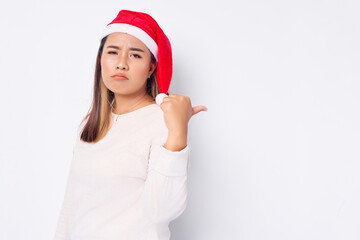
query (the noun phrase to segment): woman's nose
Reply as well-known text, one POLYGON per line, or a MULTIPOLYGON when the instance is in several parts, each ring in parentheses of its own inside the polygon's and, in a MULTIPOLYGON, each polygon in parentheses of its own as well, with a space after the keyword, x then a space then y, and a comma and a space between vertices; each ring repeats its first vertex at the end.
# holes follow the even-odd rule
POLYGON ((127 56, 123 54, 119 56, 119 61, 117 65, 117 68, 124 69, 128 69, 127 58, 127 56))

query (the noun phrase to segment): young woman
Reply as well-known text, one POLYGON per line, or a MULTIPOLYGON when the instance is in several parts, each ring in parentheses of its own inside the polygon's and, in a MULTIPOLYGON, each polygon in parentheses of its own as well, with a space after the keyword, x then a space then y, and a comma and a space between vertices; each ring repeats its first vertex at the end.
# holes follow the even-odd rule
POLYGON ((186 207, 187 191, 187 172, 189 165, 189 146, 187 142, 188 121, 195 113, 208 110, 205 106, 192 107, 189 97, 175 94, 167 95, 172 73, 172 62, 170 42, 154 19, 149 14, 121 9, 116 18, 104 29, 97 57, 92 107, 79 126, 77 140, 75 145, 63 203, 58 222, 54 240, 170 240, 169 222, 180 216, 186 207))

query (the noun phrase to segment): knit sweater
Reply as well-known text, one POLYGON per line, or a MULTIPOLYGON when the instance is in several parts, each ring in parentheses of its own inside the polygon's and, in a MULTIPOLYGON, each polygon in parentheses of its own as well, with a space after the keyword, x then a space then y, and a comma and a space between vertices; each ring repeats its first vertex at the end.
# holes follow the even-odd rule
POLYGON ((118 115, 111 112, 113 122, 109 131, 104 138, 96 143, 88 143, 80 140, 80 131, 84 124, 79 127, 67 181, 64 199, 59 216, 54 240, 170 240, 169 222, 181 215, 186 208, 187 198, 187 173, 189 165, 189 145, 179 151, 171 151, 163 147, 169 134, 165 123, 162 109, 156 104, 151 104, 128 113, 118 115))

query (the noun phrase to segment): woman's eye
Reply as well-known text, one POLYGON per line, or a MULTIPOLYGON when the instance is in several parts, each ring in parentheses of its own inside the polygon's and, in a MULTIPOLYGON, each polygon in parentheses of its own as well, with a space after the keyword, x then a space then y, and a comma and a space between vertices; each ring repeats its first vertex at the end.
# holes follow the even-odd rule
POLYGON ((133 54, 133 56, 135 56, 137 58, 141 58, 141 56, 136 54, 133 54))
MULTIPOLYGON (((141 58, 141 56, 137 54, 131 54, 131 55, 136 57, 134 58, 141 58)), ((112 55, 113 54, 117 54, 117 52, 113 51, 109 51, 108 54, 112 55)))

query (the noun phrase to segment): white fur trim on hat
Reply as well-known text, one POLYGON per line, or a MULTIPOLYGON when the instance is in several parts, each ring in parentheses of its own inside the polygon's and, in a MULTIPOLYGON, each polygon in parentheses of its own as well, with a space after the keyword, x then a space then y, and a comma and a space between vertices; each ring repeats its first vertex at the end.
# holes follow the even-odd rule
POLYGON ((109 34, 116 32, 122 32, 130 34, 134 36, 143 42, 149 49, 152 53, 158 62, 158 48, 156 43, 146 32, 139 28, 129 24, 121 23, 114 23, 105 27, 102 33, 101 39, 109 34))
POLYGON ((156 104, 161 105, 161 103, 162 103, 164 98, 167 97, 168 97, 168 95, 163 93, 159 93, 156 97, 155 99, 156 103, 156 104))

